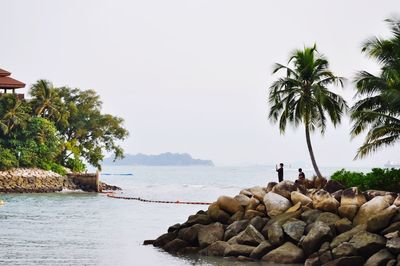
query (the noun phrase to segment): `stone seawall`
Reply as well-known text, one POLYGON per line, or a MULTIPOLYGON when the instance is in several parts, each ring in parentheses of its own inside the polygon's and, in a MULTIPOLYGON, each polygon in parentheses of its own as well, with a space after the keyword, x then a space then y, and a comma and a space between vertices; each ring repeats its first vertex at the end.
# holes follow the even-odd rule
POLYGON ((61 191, 63 189, 78 190, 78 189, 90 192, 101 192, 103 188, 108 189, 112 188, 112 186, 99 182, 99 177, 98 173, 71 173, 66 176, 63 176, 53 172, 40 169, 32 168, 27 169, 25 168, 18 168, 5 171, 0 171, 0 193, 31 193, 33 192, 37 193, 61 191))

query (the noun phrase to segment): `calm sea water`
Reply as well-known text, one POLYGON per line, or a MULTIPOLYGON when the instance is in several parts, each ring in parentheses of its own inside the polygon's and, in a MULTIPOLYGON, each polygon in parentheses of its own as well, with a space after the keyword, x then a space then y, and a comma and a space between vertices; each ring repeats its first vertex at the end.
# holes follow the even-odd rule
MULTIPOLYGON (((6 202, 4 206, 0 206, 0 265, 164 265, 236 265, 230 261, 214 258, 173 256, 151 246, 142 246, 143 240, 154 239, 166 231, 170 225, 186 221, 187 217, 201 209, 206 209, 206 206, 192 205, 157 204, 108 198, 102 194, 75 192, 62 192, 46 194, 10 194, 0 195, 0 199, 6 202)), ((122 187, 124 195, 160 200, 202 201, 213 202, 221 195, 234 196, 243 188, 259 185, 264 185, 268 182, 277 180, 273 167, 106 167, 103 171, 102 181, 122 187), (117 175, 131 172, 132 176, 117 175)), ((296 178, 296 169, 286 169, 285 178, 291 180, 296 178)), ((332 168, 324 168, 323 173, 327 175, 338 169, 332 168)), ((311 169, 304 169, 307 176, 311 174, 311 169)), ((248 263, 248 265, 261 265, 257 263, 248 263)), ((370 169, 357 169, 365 171, 370 169)))

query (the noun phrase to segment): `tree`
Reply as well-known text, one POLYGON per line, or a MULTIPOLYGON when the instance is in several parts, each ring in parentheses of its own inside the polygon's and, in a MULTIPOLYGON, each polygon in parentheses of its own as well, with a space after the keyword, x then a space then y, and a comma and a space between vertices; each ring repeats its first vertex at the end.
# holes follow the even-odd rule
POLYGON ((315 158, 311 142, 310 133, 319 129, 322 135, 325 131, 328 117, 335 126, 340 123, 343 113, 347 111, 348 107, 344 99, 340 96, 329 90, 327 86, 333 84, 343 86, 343 78, 334 75, 329 69, 329 65, 327 59, 317 51, 315 44, 313 47, 307 47, 302 50, 295 50, 290 56, 288 63, 291 67, 279 64, 275 64, 273 71, 274 74, 281 70, 285 71, 286 75, 280 78, 270 86, 269 97, 270 108, 269 117, 273 123, 278 122, 280 131, 283 135, 289 122, 296 127, 300 124, 304 124, 307 145, 313 167, 318 177, 322 177, 315 158))
POLYGON ((0 99, 0 126, 2 131, 4 135, 9 135, 16 126, 25 127, 27 122, 29 118, 29 108, 24 101, 19 100, 14 94, 9 94, 7 95, 3 95, 0 99))
MULTIPOLYGON (((51 82, 42 79, 37 81, 36 83, 31 86, 30 90, 30 94, 33 98, 31 102, 32 104, 34 114, 39 117, 50 118, 58 120, 61 119, 61 103, 60 98, 56 89, 51 82)), ((68 113, 63 112, 64 115, 68 113)))
POLYGON ((82 91, 78 89, 73 89, 66 87, 58 88, 58 93, 63 103, 63 108, 65 108, 69 114, 66 123, 59 121, 55 121, 55 124, 64 141, 63 148, 58 158, 58 162, 66 167, 72 164, 76 164, 78 159, 82 158, 92 165, 100 169, 101 167, 100 163, 104 157, 104 152, 109 152, 113 153, 115 159, 123 157, 123 150, 116 142, 123 140, 128 136, 128 132, 122 125, 124 119, 107 114, 101 114, 102 103, 95 91, 91 90, 82 91))
POLYGON ((363 145, 359 149, 355 158, 362 158, 384 146, 391 146, 400 139, 400 20, 390 19, 385 20, 389 25, 393 36, 387 39, 376 37, 370 39, 365 42, 362 47, 362 51, 375 60, 382 66, 378 75, 374 75, 366 71, 361 71, 357 73, 354 81, 356 85, 357 91, 356 95, 359 99, 351 109, 351 117, 353 124, 351 132, 352 136, 354 137, 367 130, 369 131, 365 138, 363 145))

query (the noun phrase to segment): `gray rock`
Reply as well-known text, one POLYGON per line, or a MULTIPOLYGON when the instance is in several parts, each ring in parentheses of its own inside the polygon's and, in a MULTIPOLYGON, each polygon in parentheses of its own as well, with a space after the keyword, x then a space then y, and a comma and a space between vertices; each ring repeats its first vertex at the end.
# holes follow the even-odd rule
POLYGON ((337 247, 332 250, 332 254, 335 259, 343 257, 355 256, 357 255, 357 251, 356 250, 350 243, 346 242, 345 242, 343 243, 342 243, 337 247))
POLYGON ((169 233, 172 232, 177 231, 179 228, 180 230, 181 224, 177 223, 178 224, 175 224, 169 227, 167 232, 169 233))
POLYGON ((363 257, 359 256, 352 256, 348 257, 345 257, 339 258, 329 262, 323 266, 350 266, 348 265, 355 266, 362 266, 364 265, 364 261, 363 257))
POLYGON ((199 228, 198 233, 198 238, 199 246, 203 248, 217 241, 219 241, 223 239, 224 233, 224 227, 222 224, 218 223, 213 223, 215 224, 206 225, 199 228))
POLYGON ((276 216, 277 215, 283 213, 292 206, 291 202, 286 198, 278 194, 271 192, 270 192, 265 195, 263 200, 266 207, 267 212, 270 217, 276 216))
POLYGON ((384 248, 386 244, 386 242, 385 238, 379 235, 371 233, 365 231, 361 231, 352 237, 352 239, 348 242, 356 249, 358 253, 359 254, 365 258, 367 258, 371 256, 371 255, 384 248))
POLYGON ((224 252, 224 256, 236 256, 234 257, 241 256, 249 256, 255 248, 254 246, 243 245, 237 244, 232 244, 227 247, 224 252))
POLYGON ((216 241, 207 247, 201 250, 199 253, 204 256, 224 256, 225 249, 230 245, 226 242, 222 241, 216 241))
POLYGON ((178 238, 185 241, 186 242, 193 246, 198 246, 198 233, 199 229, 204 225, 197 224, 190 227, 180 229, 178 233, 178 238))
POLYGON ((314 257, 311 257, 307 258, 304 264, 306 266, 320 266, 322 265, 320 261, 318 256, 314 257))
POLYGON ((364 265, 367 266, 375 266, 386 265, 387 262, 395 258, 393 256, 387 249, 383 249, 374 254, 368 259, 364 265))
POLYGON ((235 222, 235 221, 239 221, 243 219, 244 215, 244 212, 243 211, 239 211, 237 212, 231 216, 229 220, 228 219, 228 224, 231 224, 235 222))
POLYGON ((264 218, 257 216, 255 217, 250 220, 250 224, 254 226, 257 230, 257 231, 261 231, 266 224, 268 220, 267 218, 264 218))
POLYGON ((242 232, 240 234, 236 240, 237 243, 240 244, 244 245, 257 246, 264 241, 265 241, 265 239, 262 234, 258 231, 257 230, 253 225, 249 224, 247 228, 242 232))
POLYGON ((398 207, 397 207, 393 205, 377 213, 371 217, 367 219, 367 231, 372 232, 376 232, 381 230, 389 225, 390 221, 397 211, 398 207))
POLYGON ((170 242, 169 242, 165 245, 163 247, 164 250, 170 253, 176 253, 180 250, 184 248, 189 246, 190 245, 186 242, 182 240, 177 238, 178 239, 175 239, 170 242))
POLYGON ((268 228, 268 239, 272 245, 277 246, 277 245, 281 245, 284 241, 284 233, 282 227, 279 223, 276 222, 269 226, 267 224, 268 228))
POLYGON ((190 215, 188 219, 185 223, 188 227, 189 226, 196 224, 200 224, 207 225, 213 222, 207 214, 197 214, 195 215, 190 215))
POLYGON ((256 259, 260 259, 261 258, 266 254, 273 249, 273 247, 269 241, 264 241, 258 245, 252 252, 250 255, 250 258, 256 259))
POLYGON ((168 243, 169 242, 173 240, 177 237, 178 232, 176 231, 168 233, 167 233, 160 236, 155 240, 154 241, 153 245, 156 247, 161 247, 168 243))
POLYGON ((395 238, 388 239, 386 243, 386 248, 391 252, 396 255, 400 253, 400 237, 393 237, 395 238))
POLYGON ((242 194, 239 194, 234 197, 235 200, 238 201, 241 206, 245 207, 249 204, 250 200, 250 197, 247 196, 242 194))
POLYGON ((304 231, 306 224, 306 223, 300 220, 293 218, 284 223, 282 227, 284 232, 293 240, 298 242, 301 238, 304 232, 304 231))
POLYGON ((319 249, 322 243, 332 240, 333 236, 333 234, 331 228, 326 224, 322 222, 315 222, 314 225, 308 234, 303 238, 301 242, 301 246, 302 246, 304 251, 307 255, 311 254, 319 249))
POLYGON ((339 234, 343 233, 352 229, 353 227, 352 223, 349 219, 345 218, 343 218, 339 220, 335 223, 336 232, 339 234))
POLYGON ((389 196, 377 196, 372 199, 361 206, 353 221, 354 224, 357 225, 364 223, 366 223, 369 218, 390 206, 389 202, 391 197, 389 196))
POLYGON ((291 192, 296 190, 296 187, 293 181, 285 180, 278 183, 278 184, 273 187, 272 192, 273 192, 282 196, 288 199, 292 198, 291 197, 291 192))
POLYGON ((396 266, 397 262, 395 259, 392 259, 388 261, 386 265, 387 266, 396 266))
POLYGON ((355 205, 341 205, 340 207, 339 205, 338 212, 340 217, 350 219, 348 220, 353 220, 355 216, 356 215, 359 208, 359 206, 355 205))
POLYGON ((399 231, 400 231, 400 221, 398 222, 393 223, 383 230, 382 230, 381 234, 384 235, 385 235, 392 232, 399 231))
POLYGON ((316 222, 322 222, 328 225, 332 228, 334 228, 335 223, 339 220, 340 220, 340 217, 337 215, 333 213, 329 212, 322 212, 318 217, 316 220, 316 222))
POLYGON ((279 247, 271 251, 265 255, 262 259, 264 261, 271 263, 289 264, 292 263, 300 263, 304 262, 304 254, 303 250, 292 243, 290 242, 286 242, 286 243, 279 247))
POLYGON ((301 219, 308 224, 314 223, 317 219, 321 213, 321 211, 313 209, 309 210, 308 210, 302 213, 301 214, 301 219))
POLYGON ((249 222, 248 220, 240 220, 242 221, 238 221, 234 222, 227 227, 224 236, 224 240, 226 241, 233 237, 234 236, 238 235, 241 232, 248 226, 249 222))
POLYGON ((362 231, 366 230, 366 226, 364 223, 363 225, 359 225, 350 230, 339 235, 335 237, 332 241, 330 245, 331 249, 332 249, 338 246, 342 243, 344 242, 348 242, 353 236, 362 231))
POLYGON ((208 215, 213 221, 220 222, 224 224, 228 223, 230 219, 231 218, 229 214, 219 208, 218 204, 216 203, 217 202, 213 203, 209 206, 207 211, 208 215))

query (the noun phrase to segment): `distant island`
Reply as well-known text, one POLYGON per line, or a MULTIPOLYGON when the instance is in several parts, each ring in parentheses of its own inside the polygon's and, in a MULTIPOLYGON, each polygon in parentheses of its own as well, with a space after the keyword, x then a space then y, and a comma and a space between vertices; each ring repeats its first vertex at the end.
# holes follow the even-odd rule
POLYGON ((211 160, 207 160, 195 159, 189 154, 185 153, 172 153, 168 152, 157 155, 148 155, 139 153, 135 155, 129 155, 131 154, 126 155, 124 159, 118 160, 113 163, 113 158, 108 158, 104 159, 103 164, 106 165, 132 165, 155 166, 193 166, 197 165, 206 166, 214 166, 214 164, 211 160))

